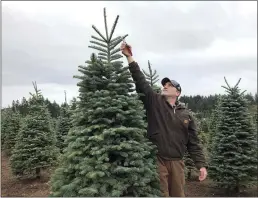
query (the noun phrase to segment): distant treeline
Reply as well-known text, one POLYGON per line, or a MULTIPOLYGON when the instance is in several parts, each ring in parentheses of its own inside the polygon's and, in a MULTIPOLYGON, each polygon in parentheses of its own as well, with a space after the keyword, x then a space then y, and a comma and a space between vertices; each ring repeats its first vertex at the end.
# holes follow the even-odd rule
MULTIPOLYGON (((194 112, 203 114, 201 116, 201 117, 205 117, 210 114, 214 107, 218 99, 219 95, 215 94, 217 95, 203 96, 199 95, 193 96, 182 96, 180 97, 180 101, 187 104, 189 109, 190 109, 194 112)), ((27 115, 28 109, 29 104, 30 106, 30 101, 28 101, 24 96, 21 101, 17 100, 12 102, 12 105, 4 109, 12 108, 12 110, 18 110, 21 114, 23 116, 27 115)), ((57 118, 60 114, 60 109, 63 104, 59 104, 55 101, 51 102, 46 97, 45 101, 45 105, 46 104, 49 110, 52 117, 53 118, 57 118)), ((254 105, 258 104, 258 101, 257 92, 254 96, 250 93, 246 94, 245 95, 246 99, 249 101, 251 106, 254 105)), ((71 108, 74 109, 76 104, 76 98, 73 98, 70 102, 71 108)))

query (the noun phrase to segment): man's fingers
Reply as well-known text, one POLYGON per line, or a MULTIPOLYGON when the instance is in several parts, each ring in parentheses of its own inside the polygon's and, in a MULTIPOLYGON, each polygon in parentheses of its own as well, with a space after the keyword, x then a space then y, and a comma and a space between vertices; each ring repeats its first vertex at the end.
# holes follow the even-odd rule
POLYGON ((120 48, 122 50, 126 49, 125 48, 125 45, 122 44, 120 48))

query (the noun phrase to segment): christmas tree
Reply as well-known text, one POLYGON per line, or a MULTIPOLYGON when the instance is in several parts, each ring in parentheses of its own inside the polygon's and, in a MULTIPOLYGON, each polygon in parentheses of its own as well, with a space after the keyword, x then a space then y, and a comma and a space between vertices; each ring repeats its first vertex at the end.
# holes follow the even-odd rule
POLYGON ((115 196, 119 197, 124 196, 160 196, 160 190, 155 157, 155 147, 144 137, 146 133, 146 124, 143 120, 144 115, 142 106, 137 99, 130 94, 133 90, 132 80, 128 68, 122 67, 122 62, 118 60, 122 55, 117 54, 120 50, 114 48, 127 36, 112 38, 118 19, 118 15, 115 21, 110 34, 108 34, 105 8, 104 10, 104 16, 106 35, 105 37, 94 25, 93 28, 101 38, 93 36, 91 37, 98 41, 92 41, 96 46, 90 47, 100 51, 99 55, 92 54, 90 61, 87 61, 87 66, 79 66, 79 71, 84 75, 75 77, 81 80, 77 85, 79 86, 79 93, 78 107, 74 113, 73 118, 73 123, 74 127, 69 131, 67 138, 68 147, 62 159, 62 164, 56 171, 51 180, 51 196, 63 196, 67 197, 74 196, 111 197, 115 196))
POLYGON ((209 117, 208 126, 209 132, 208 143, 207 150, 208 150, 210 155, 209 156, 210 158, 211 152, 213 149, 214 151, 213 145, 214 147, 214 138, 217 130, 217 126, 218 122, 217 124, 220 114, 220 106, 218 106, 222 103, 220 101, 222 97, 223 96, 219 97, 217 103, 216 102, 215 107, 212 111, 210 119, 209 117))
POLYGON ((215 135, 209 170, 209 174, 214 181, 222 188, 226 189, 228 193, 238 193, 241 187, 245 184, 256 179, 257 173, 257 155, 256 151, 257 145, 257 139, 255 139, 255 129, 252 127, 250 115, 248 111, 247 101, 244 97, 244 92, 241 93, 238 85, 241 79, 238 82, 234 87, 230 87, 225 78, 225 80, 227 87, 223 86, 226 90, 227 94, 221 98, 219 106, 219 113, 215 135))
POLYGON ((159 81, 159 75, 158 75, 156 70, 153 71, 149 60, 148 62, 148 70, 149 70, 148 72, 143 69, 142 70, 145 76, 147 81, 148 81, 150 85, 153 89, 154 90, 158 93, 160 93, 161 88, 155 84, 159 81))
POLYGON ((28 115, 24 118, 19 132, 17 137, 17 141, 14 148, 10 162, 13 173, 18 176, 29 177, 33 177, 35 176, 40 177, 41 170, 51 166, 55 163, 56 158, 57 154, 57 150, 55 147, 56 142, 54 132, 52 128, 50 115, 47 108, 44 104, 44 100, 40 90, 37 89, 36 83, 33 83, 35 91, 35 94, 31 94, 30 104, 28 115))
POLYGON ((5 150, 6 155, 10 155, 16 142, 16 138, 21 125, 21 116, 17 110, 15 109, 8 109, 2 113, 1 130, 1 141, 3 150, 5 150))
POLYGON ((67 103, 66 98, 66 91, 65 94, 65 103, 61 105, 60 114, 60 115, 58 118, 56 125, 56 130, 57 146, 59 149, 61 153, 63 153, 63 149, 67 147, 67 145, 65 141, 66 137, 68 133, 68 132, 72 126, 71 121, 71 112, 67 103))

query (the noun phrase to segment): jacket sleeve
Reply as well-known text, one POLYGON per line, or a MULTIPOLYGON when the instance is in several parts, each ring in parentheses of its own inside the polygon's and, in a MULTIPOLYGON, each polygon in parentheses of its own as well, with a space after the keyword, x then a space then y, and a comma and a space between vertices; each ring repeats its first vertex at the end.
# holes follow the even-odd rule
POLYGON ((187 149, 190 155, 190 156, 194 162, 198 170, 203 167, 207 167, 207 166, 204 154, 199 142, 200 142, 198 137, 197 135, 197 131, 195 122, 191 116, 190 117, 189 125, 188 127, 188 131, 189 137, 187 145, 187 149))
POLYGON ((142 101, 146 104, 147 102, 151 97, 151 96, 155 95, 155 93, 149 84, 144 75, 140 69, 139 65, 134 61, 135 62, 130 63, 129 65, 129 69, 136 86, 136 89, 137 93, 142 95, 144 95, 140 97, 142 101))

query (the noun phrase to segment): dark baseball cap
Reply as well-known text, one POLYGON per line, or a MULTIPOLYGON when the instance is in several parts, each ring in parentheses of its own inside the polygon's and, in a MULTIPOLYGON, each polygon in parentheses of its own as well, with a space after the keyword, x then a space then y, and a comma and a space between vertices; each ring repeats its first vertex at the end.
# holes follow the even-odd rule
POLYGON ((174 87, 181 93, 182 90, 180 85, 177 81, 173 80, 168 79, 170 78, 164 77, 166 78, 163 78, 161 82, 162 86, 163 86, 168 82, 170 82, 173 86, 174 87))

